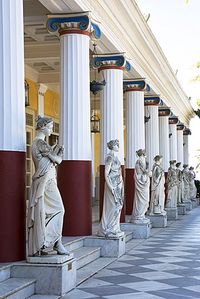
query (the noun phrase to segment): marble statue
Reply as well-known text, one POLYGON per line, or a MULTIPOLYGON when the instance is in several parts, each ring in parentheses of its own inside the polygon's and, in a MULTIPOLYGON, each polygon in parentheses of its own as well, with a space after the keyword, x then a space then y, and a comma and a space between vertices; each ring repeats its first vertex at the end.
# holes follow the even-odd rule
POLYGON ((103 236, 107 238, 112 237, 119 237, 124 233, 120 229, 120 219, 121 211, 123 206, 124 198, 124 186, 122 174, 121 169, 121 164, 117 156, 117 152, 119 151, 119 142, 117 139, 109 141, 107 144, 108 149, 110 150, 106 157, 105 162, 105 186, 104 193, 103 210, 98 232, 97 233, 98 236, 103 236))
POLYGON ((32 156, 35 168, 35 172, 32 178, 32 183, 29 201, 28 214, 28 256, 34 256, 46 254, 48 253, 44 250, 52 248, 59 254, 69 254, 61 242, 64 210, 62 199, 57 186, 56 174, 56 170, 55 166, 61 163, 63 152, 63 147, 56 144, 52 147, 45 141, 45 137, 51 135, 53 128, 53 122, 51 118, 49 118, 38 116, 36 120, 36 129, 37 133, 32 145, 32 156))
POLYGON ((190 192, 189 177, 189 169, 187 164, 185 164, 184 163, 182 172, 183 180, 183 195, 182 193, 183 202, 191 202, 190 197, 190 192))
POLYGON ((191 166, 189 169, 189 174, 188 172, 189 179, 189 183, 190 195, 190 199, 192 200, 196 200, 197 189, 195 185, 195 178, 196 176, 194 171, 194 167, 191 166))
POLYGON ((151 196, 149 210, 149 215, 159 214, 164 215, 166 215, 166 211, 164 210, 165 196, 164 188, 165 180, 164 171, 161 166, 162 161, 163 157, 159 155, 158 155, 154 157, 154 162, 152 170, 151 192, 151 196))
POLYGON ((141 223, 150 222, 148 221, 150 220, 145 217, 145 212, 146 214, 149 204, 149 190, 150 182, 151 170, 150 172, 148 168, 148 164, 146 161, 146 157, 145 150, 139 149, 136 153, 138 157, 138 158, 135 165, 135 195, 134 199, 133 208, 131 219, 131 222, 136 223, 141 223))
POLYGON ((166 208, 176 208, 177 206, 177 181, 176 164, 176 160, 171 160, 170 162, 170 166, 168 170, 167 180, 168 186, 168 191, 166 204, 166 208))
POLYGON ((176 163, 176 167, 177 181, 177 205, 180 206, 183 204, 182 194, 183 190, 183 176, 182 172, 180 168, 181 166, 181 162, 177 162, 179 163, 176 163))

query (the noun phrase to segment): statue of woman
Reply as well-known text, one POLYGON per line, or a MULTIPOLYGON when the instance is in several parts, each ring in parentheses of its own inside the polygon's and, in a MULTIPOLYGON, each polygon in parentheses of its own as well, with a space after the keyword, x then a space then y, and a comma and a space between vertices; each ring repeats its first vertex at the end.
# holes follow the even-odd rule
POLYGON ((182 172, 180 168, 181 164, 181 162, 177 162, 179 163, 176 163, 176 167, 177 181, 177 204, 179 207, 182 203, 183 205, 182 198, 183 182, 183 177, 182 172))
POLYGON ((145 150, 139 149, 136 153, 138 157, 138 160, 136 161, 135 168, 135 194, 132 213, 131 222, 135 223, 142 222, 150 222, 148 221, 150 220, 145 217, 145 212, 146 214, 149 204, 149 191, 150 179, 151 173, 148 168, 148 164, 146 161, 146 157, 145 150))
POLYGON ((189 169, 187 164, 184 164, 183 167, 182 175, 183 179, 183 195, 182 193, 183 202, 191 202, 190 197, 190 193, 189 178, 189 169))
POLYGON ((171 160, 170 162, 170 166, 168 169, 167 181, 168 185, 168 192, 166 204, 166 208, 176 208, 177 206, 177 179, 176 164, 176 160, 171 160))
POLYGON ((194 171, 194 167, 191 166, 189 169, 189 175, 188 173, 189 179, 189 184, 190 194, 190 198, 191 200, 195 200, 196 199, 196 195, 197 191, 195 184, 195 178, 196 176, 194 171))
POLYGON ((56 144, 52 147, 45 142, 45 137, 51 135, 53 128, 53 122, 51 118, 49 118, 38 116, 36 120, 36 128, 37 134, 32 145, 32 156, 35 167, 35 172, 32 178, 32 183, 29 202, 28 215, 28 256, 35 256, 45 254, 44 249, 53 247, 53 250, 57 251, 57 254, 69 254, 61 242, 64 211, 64 209, 61 196, 57 187, 56 172, 55 166, 61 163, 63 152, 63 147, 56 144))
POLYGON ((116 154, 119 150, 119 142, 116 138, 116 140, 112 140, 106 144, 110 151, 107 155, 105 161, 105 186, 104 195, 103 210, 98 232, 96 233, 100 236, 108 237, 118 237, 123 234, 120 229, 120 216, 123 205, 124 197, 124 186, 121 169, 121 164, 116 154))
POLYGON ((166 211, 164 209, 165 196, 164 187, 165 182, 164 171, 161 166, 160 164, 161 164, 163 157, 159 155, 158 155, 154 157, 154 162, 152 170, 152 174, 151 191, 151 197, 149 211, 149 215, 159 214, 166 215, 166 211))

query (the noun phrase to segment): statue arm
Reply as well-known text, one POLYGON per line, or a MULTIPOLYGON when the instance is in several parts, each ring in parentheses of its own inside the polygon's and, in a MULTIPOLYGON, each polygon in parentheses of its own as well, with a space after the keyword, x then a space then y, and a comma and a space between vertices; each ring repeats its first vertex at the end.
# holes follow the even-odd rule
POLYGON ((39 150, 42 155, 42 156, 47 157, 54 163, 59 164, 62 162, 62 157, 59 155, 55 153, 55 152, 50 145, 48 145, 45 141, 41 140, 38 145, 39 150))

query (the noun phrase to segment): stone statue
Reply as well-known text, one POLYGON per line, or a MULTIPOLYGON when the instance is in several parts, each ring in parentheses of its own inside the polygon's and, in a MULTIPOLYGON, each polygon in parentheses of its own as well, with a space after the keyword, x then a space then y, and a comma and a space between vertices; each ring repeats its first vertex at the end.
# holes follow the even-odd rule
POLYGON ((121 169, 121 164, 116 154, 119 150, 119 142, 117 139, 109 141, 107 144, 108 149, 110 150, 106 157, 105 162, 105 186, 104 195, 103 210, 98 232, 97 233, 98 236, 103 236, 107 238, 112 237, 118 237, 124 234, 120 229, 120 219, 121 211, 123 206, 124 198, 124 186, 121 169))
POLYGON ((159 214, 164 215, 166 215, 166 211, 164 209, 165 195, 164 188, 165 180, 164 171, 160 165, 162 162, 163 157, 159 155, 158 155, 154 157, 154 162, 152 170, 151 192, 151 197, 149 209, 149 215, 159 214))
POLYGON ((168 192, 166 204, 166 208, 176 208, 177 206, 177 181, 176 164, 176 160, 171 160, 170 162, 170 166, 168 170, 167 180, 168 186, 168 192))
POLYGON ((136 223, 141 223, 150 222, 148 221, 150 220, 145 217, 145 212, 146 214, 149 204, 149 190, 150 182, 151 170, 150 172, 148 168, 148 164, 146 161, 146 157, 145 150, 139 149, 136 153, 138 157, 138 160, 136 161, 135 168, 135 195, 134 199, 133 208, 131 219, 131 222, 136 223))
POLYGON ((190 199, 192 200, 196 200, 197 189, 195 185, 195 178, 196 176, 194 171, 194 167, 191 166, 189 169, 189 183, 190 195, 190 199))
POLYGON ((187 164, 185 164, 184 163, 182 172, 183 180, 183 195, 182 193, 183 202, 191 202, 190 197, 190 193, 189 178, 189 169, 187 164))
POLYGON ((32 178, 32 183, 29 202, 28 213, 28 256, 34 256, 46 254, 45 248, 53 248, 59 254, 69 254, 61 242, 64 211, 64 209, 61 196, 57 187, 56 172, 55 166, 61 163, 63 152, 63 147, 56 144, 53 146, 48 145, 45 140, 45 137, 51 135, 53 127, 53 122, 51 118, 49 118, 38 116, 36 120, 36 128, 37 134, 32 145, 32 156, 35 167, 35 172, 32 178))
POLYGON ((177 162, 179 163, 176 163, 176 167, 177 181, 177 204, 179 207, 182 203, 183 204, 182 196, 183 186, 183 176, 182 172, 180 168, 181 164, 181 162, 177 162))

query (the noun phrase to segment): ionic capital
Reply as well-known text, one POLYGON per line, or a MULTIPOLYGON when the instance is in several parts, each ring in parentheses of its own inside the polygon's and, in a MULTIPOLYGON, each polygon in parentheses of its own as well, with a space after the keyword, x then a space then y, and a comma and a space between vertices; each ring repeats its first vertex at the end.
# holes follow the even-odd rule
POLYGON ((179 120, 178 121, 178 117, 173 115, 174 116, 169 117, 169 124, 177 124, 179 120))
POLYGON ((168 107, 159 107, 159 114, 160 118, 162 116, 170 116, 172 114, 170 108, 168 107))
POLYGON ((123 80, 123 86, 124 92, 137 91, 145 91, 149 92, 150 91, 150 87, 145 81, 145 79, 141 78, 142 79, 138 78, 140 79, 129 79, 123 80))
POLYGON ((190 129, 189 128, 185 128, 183 132, 183 135, 191 135, 192 134, 190 129))
POLYGON ((47 30, 51 33, 55 33, 60 35, 69 34, 82 34, 90 36, 93 35, 94 38, 99 39, 101 35, 101 32, 99 27, 96 23, 92 22, 90 12, 79 12, 81 13, 63 14, 56 14, 48 15, 47 26, 47 30))
POLYGON ((100 71, 106 69, 119 69, 123 70, 130 71, 131 67, 130 63, 126 60, 124 53, 119 53, 111 54, 107 53, 109 54, 94 54, 92 57, 91 61, 91 65, 94 69, 98 69, 100 71))
POLYGON ((159 96, 157 95, 145 95, 144 100, 144 105, 147 106, 158 106, 163 104, 163 103, 159 96))

